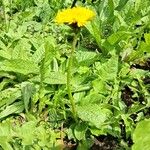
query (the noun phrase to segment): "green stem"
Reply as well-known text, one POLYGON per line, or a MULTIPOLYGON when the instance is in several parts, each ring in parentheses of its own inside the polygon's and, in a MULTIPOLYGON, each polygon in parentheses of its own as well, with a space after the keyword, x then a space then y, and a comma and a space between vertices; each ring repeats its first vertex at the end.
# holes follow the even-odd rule
POLYGON ((74 54, 77 41, 77 38, 78 36, 76 32, 73 39, 72 47, 71 51, 70 56, 68 59, 68 63, 67 74, 67 86, 68 94, 71 106, 73 117, 75 120, 76 121, 77 121, 77 117, 75 105, 74 99, 72 95, 71 84, 71 75, 72 75, 71 71, 73 59, 74 54))
POLYGON ((4 1, 2 1, 3 13, 5 25, 5 31, 7 32, 8 27, 7 29, 7 23, 8 21, 5 7, 4 1))
MULTIPOLYGON (((12 0, 9 0, 10 4, 9 5, 10 15, 10 19, 12 16, 12 0)), ((8 27, 8 31, 10 27, 10 20, 9 18, 8 27)))
MULTIPOLYGON (((44 104, 44 99, 43 101, 44 94, 43 96, 44 87, 44 83, 43 83, 45 75, 44 65, 45 65, 46 50, 45 48, 44 58, 41 60, 40 69, 40 77, 39 92, 39 102, 38 109, 38 113, 39 115, 42 111, 44 104)), ((43 39, 43 34, 41 34, 41 38, 43 39)))
POLYGON ((41 63, 40 70, 40 79, 39 92, 39 108, 38 112, 39 114, 43 111, 42 110, 44 104, 43 99, 43 91, 44 87, 43 83, 44 77, 44 67, 45 59, 44 57, 41 63))

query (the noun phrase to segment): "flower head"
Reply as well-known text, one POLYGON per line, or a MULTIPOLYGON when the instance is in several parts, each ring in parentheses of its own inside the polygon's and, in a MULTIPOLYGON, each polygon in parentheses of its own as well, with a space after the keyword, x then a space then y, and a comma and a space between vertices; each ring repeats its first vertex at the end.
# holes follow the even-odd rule
POLYGON ((55 20, 56 22, 60 24, 63 23, 73 24, 77 24, 78 27, 84 26, 87 22, 88 21, 92 19, 95 15, 95 13, 91 10, 90 9, 78 6, 79 7, 76 7, 65 9, 60 12, 58 12, 56 17, 55 20))

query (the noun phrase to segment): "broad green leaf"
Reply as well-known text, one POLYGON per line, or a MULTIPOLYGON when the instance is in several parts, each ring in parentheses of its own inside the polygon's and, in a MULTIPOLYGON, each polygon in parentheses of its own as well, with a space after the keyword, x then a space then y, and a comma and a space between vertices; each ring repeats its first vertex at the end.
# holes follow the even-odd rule
POLYGON ((101 34, 100 22, 98 18, 95 19, 95 20, 87 24, 86 27, 90 33, 95 39, 97 44, 102 51, 103 51, 102 47, 101 46, 101 36, 102 32, 101 34))
MULTIPOLYGON (((38 140, 38 145, 40 145, 40 147, 54 147, 54 145, 57 147, 56 145, 58 144, 60 146, 63 144, 57 141, 59 141, 58 139, 60 138, 60 134, 56 132, 53 130, 50 129, 52 128, 45 128, 45 126, 41 124, 41 125, 37 127, 35 133, 37 137, 37 138, 39 141, 38 140)), ((55 150, 55 148, 53 149, 55 150)))
MULTIPOLYGON (((50 84, 66 84, 66 80, 67 80, 66 74, 64 74, 61 72, 51 72, 47 75, 46 75, 43 81, 43 83, 50 84)), ((40 82, 40 78, 41 77, 37 76, 33 78, 32 77, 31 81, 36 82, 40 82)))
POLYGON ((92 64, 97 58, 95 57, 97 56, 96 52, 82 51, 78 51, 76 54, 76 58, 80 65, 83 65, 88 66, 92 64))
POLYGON ((122 7, 125 7, 126 3, 130 0, 120 0, 119 3, 119 5, 114 9, 120 11, 124 8, 122 7))
POLYGON ((7 138, 8 137, 2 136, 4 137, 0 137, 0 145, 3 149, 4 150, 13 150, 13 149, 7 138))
POLYGON ((105 81, 106 80, 113 80, 117 77, 118 67, 119 63, 118 65, 118 57, 119 56, 115 55, 113 56, 107 61, 103 63, 97 63, 96 66, 97 72, 100 78, 100 79, 105 81))
POLYGON ((134 132, 133 133, 133 141, 134 143, 132 147, 132 150, 143 150, 141 149, 145 150, 149 150, 150 148, 150 141, 149 143, 150 135, 150 119, 146 119, 138 123, 134 132))
POLYGON ((50 76, 46 76, 43 82, 49 84, 66 84, 67 80, 66 75, 61 73, 62 72, 52 72, 48 75, 50 76))
POLYGON ((35 92, 36 89, 35 89, 34 85, 29 82, 24 82, 21 84, 21 88, 22 98, 24 102, 24 106, 27 113, 28 112, 29 104, 30 100, 35 92))
POLYGON ((32 57, 31 50, 31 44, 29 44, 29 39, 23 38, 22 39, 18 41, 17 45, 14 47, 10 53, 11 53, 11 59, 16 59, 27 60, 31 60, 31 55, 32 57))
POLYGON ((0 50, 0 57, 7 59, 11 59, 11 56, 8 50, 0 50))
MULTIPOLYGON (((51 143, 50 142, 49 140, 51 135, 46 133, 49 132, 43 127, 45 126, 40 126, 36 129, 36 133, 39 140, 39 144, 42 148, 43 147, 51 143)), ((55 141, 51 141, 52 143, 55 141)))
POLYGON ((11 139, 11 138, 13 135, 12 128, 11 130, 11 125, 12 125, 10 121, 3 121, 5 122, 1 122, 0 125, 0 134, 1 132, 0 137, 4 137, 4 136, 8 138, 6 139, 11 139))
POLYGON ((111 89, 107 84, 105 81, 98 79, 97 79, 92 82, 93 86, 93 89, 96 93, 97 91, 97 95, 99 93, 100 95, 100 93, 104 95, 110 94, 111 89))
POLYGON ((11 127, 12 126, 11 122, 7 121, 0 123, 0 146, 5 150, 13 150, 13 149, 9 142, 11 142, 13 134, 11 127))
POLYGON ((35 133, 37 122, 35 121, 30 121, 25 123, 22 125, 23 126, 17 128, 16 131, 18 133, 18 137, 22 140, 22 145, 32 145, 34 140, 35 140, 35 133))
POLYGON ((24 109, 24 105, 22 101, 18 102, 16 102, 11 105, 6 107, 4 110, 0 112, 0 119, 1 119, 8 116, 9 115, 16 113, 19 113, 23 111, 24 109))
MULTIPOLYGON (((110 35, 110 37, 113 36, 116 32, 119 32, 118 30, 120 28, 120 26, 127 28, 128 26, 127 22, 125 20, 125 18, 117 11, 114 12, 114 15, 115 15, 117 21, 114 23, 113 28, 114 28, 114 34, 110 35)), ((124 39, 123 37, 120 37, 124 39)), ((116 36, 118 36, 116 35, 116 36)), ((121 31, 120 31, 121 32, 121 31)), ((117 38, 116 38, 117 39, 117 38)), ((119 40, 118 40, 119 41, 119 40)))
POLYGON ((51 67, 51 63, 56 54, 56 50, 55 47, 56 49, 55 40, 53 37, 49 37, 45 39, 44 42, 44 55, 40 65, 40 82, 43 82, 47 75, 49 75, 49 73, 51 70, 50 65, 51 67))
POLYGON ((5 71, 18 73, 26 75, 33 73, 36 74, 38 73, 38 68, 36 64, 34 62, 26 60, 18 59, 15 59, 11 60, 7 60, 2 62, 0 67, 0 71, 5 71))
POLYGON ((87 128, 87 124, 83 123, 80 123, 76 125, 74 129, 74 133, 75 137, 79 140, 85 140, 85 135, 87 128))
POLYGON ((114 11, 114 4, 113 0, 108 0, 108 5, 109 9, 110 19, 112 17, 113 19, 114 11))
POLYGON ((42 60, 44 56, 44 51, 45 53, 44 49, 44 45, 39 46, 38 48, 33 55, 32 58, 35 63, 38 63, 42 61, 40 60, 42 60))
POLYGON ((0 107, 6 104, 6 105, 10 105, 11 104, 15 101, 21 98, 21 90, 17 88, 8 88, 2 91, 0 91, 0 107))
POLYGON ((96 92, 98 91, 94 92, 96 91, 91 91, 89 95, 84 96, 79 102, 80 104, 85 105, 88 103, 92 104, 91 105, 99 103, 97 104, 99 104, 103 102, 104 101, 106 101, 106 96, 102 93, 101 95, 100 92, 102 91, 96 92))
POLYGON ((125 39, 129 38, 131 34, 130 32, 123 31, 119 31, 115 33, 114 33, 107 38, 108 42, 112 45, 116 44, 122 40, 125 39))
POLYGON ((93 104, 94 105, 87 104, 89 105, 79 106, 77 107, 77 111, 78 117, 82 119, 82 120, 88 122, 92 127, 93 125, 96 126, 97 128, 101 128, 102 125, 108 121, 108 119, 112 116, 112 112, 109 109, 103 108, 99 105, 93 104))

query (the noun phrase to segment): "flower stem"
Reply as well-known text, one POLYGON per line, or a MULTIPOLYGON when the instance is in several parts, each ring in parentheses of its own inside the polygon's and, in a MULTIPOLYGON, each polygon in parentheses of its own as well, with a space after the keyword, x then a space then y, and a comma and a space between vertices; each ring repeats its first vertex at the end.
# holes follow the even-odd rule
POLYGON ((77 38, 78 36, 76 32, 73 39, 72 47, 71 51, 70 56, 68 59, 68 63, 67 74, 67 86, 68 94, 71 106, 73 117, 75 121, 77 121, 77 117, 75 105, 74 99, 72 95, 71 84, 71 79, 72 73, 71 72, 73 60, 73 56, 74 56, 75 49, 77 42, 77 38))

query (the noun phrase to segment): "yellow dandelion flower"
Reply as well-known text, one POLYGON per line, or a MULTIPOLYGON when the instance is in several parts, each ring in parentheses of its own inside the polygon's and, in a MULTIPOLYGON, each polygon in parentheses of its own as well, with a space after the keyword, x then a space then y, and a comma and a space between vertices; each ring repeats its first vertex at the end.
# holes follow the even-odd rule
POLYGON ((78 6, 79 7, 76 7, 65 9, 60 12, 58 12, 56 17, 55 20, 58 24, 64 23, 73 24, 77 24, 78 27, 84 26, 87 22, 88 21, 92 19, 95 15, 95 13, 91 10, 90 9, 78 6))

